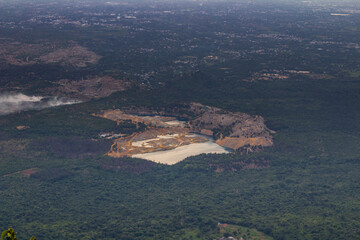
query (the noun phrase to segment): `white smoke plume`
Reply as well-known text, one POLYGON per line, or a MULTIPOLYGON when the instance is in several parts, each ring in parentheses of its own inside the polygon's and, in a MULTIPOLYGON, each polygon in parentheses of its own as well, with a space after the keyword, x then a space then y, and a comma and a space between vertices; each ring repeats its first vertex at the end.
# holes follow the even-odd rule
POLYGON ((21 93, 0 93, 0 116, 23 111, 30 110, 36 110, 63 105, 67 105, 71 104, 80 103, 80 101, 65 99, 66 98, 52 97, 32 96, 28 96, 21 93))

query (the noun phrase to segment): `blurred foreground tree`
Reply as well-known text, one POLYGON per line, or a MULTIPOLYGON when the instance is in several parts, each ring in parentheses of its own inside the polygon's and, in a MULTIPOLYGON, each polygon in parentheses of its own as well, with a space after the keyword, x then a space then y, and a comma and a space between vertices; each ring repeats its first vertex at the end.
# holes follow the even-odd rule
MULTIPOLYGON (((20 239, 16 238, 16 234, 14 230, 15 229, 10 228, 7 230, 3 231, 3 234, 2 232, 0 240, 18 240, 20 239)), ((37 240, 35 239, 37 238, 33 237, 29 240, 37 240)))

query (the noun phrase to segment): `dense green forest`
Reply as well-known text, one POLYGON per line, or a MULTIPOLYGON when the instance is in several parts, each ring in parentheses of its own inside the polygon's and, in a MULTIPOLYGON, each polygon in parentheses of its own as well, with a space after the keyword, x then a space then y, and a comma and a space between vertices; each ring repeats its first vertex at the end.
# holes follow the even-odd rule
MULTIPOLYGON (((25 65, 8 64, 6 59, 0 59, 0 92, 19 91, 31 95, 52 95, 51 89, 62 79, 80 81, 88 76, 108 76, 130 82, 126 90, 114 93, 109 96, 71 105, 22 112, 0 116, 0 230, 13 227, 21 240, 36 234, 38 240, 81 239, 182 239, 218 239, 229 236, 246 239, 274 239, 279 240, 306 239, 319 240, 360 238, 360 88, 359 13, 348 16, 333 16, 334 6, 269 3, 222 3, 212 2, 202 5, 192 2, 182 4, 172 3, 108 5, 89 2, 86 7, 53 2, 51 6, 40 2, 39 5, 19 6, 14 3, 3 4, 0 8, 0 46, 12 48, 15 41, 37 47, 52 43, 61 49, 72 41, 102 56, 98 63, 79 67, 58 63, 27 63, 29 56, 15 56, 27 60, 25 65), (133 123, 125 120, 121 124, 91 115, 102 110, 134 106, 161 107, 196 102, 237 112, 263 116, 267 126, 274 131, 274 145, 256 153, 206 154, 190 157, 175 165, 163 165, 136 158, 110 158, 105 155, 114 141, 98 137, 100 133, 109 132, 129 134, 141 130, 133 123)), ((343 5, 342 12, 348 13, 349 5, 343 5)))
MULTIPOLYGON (((359 180, 358 175, 359 143, 359 102, 356 94, 359 90, 358 81, 331 81, 314 83, 305 80, 300 82, 262 83, 243 84, 236 89, 223 89, 231 94, 218 97, 223 100, 216 105, 234 111, 243 111, 264 116, 271 128, 275 130, 275 146, 258 153, 247 155, 228 154, 222 155, 202 155, 189 158, 175 166, 155 165, 144 167, 146 161, 133 159, 114 160, 103 156, 93 148, 90 156, 81 156, 81 146, 87 147, 86 139, 106 129, 125 128, 129 126, 116 126, 113 122, 93 117, 89 114, 97 109, 147 103, 159 104, 158 92, 138 92, 134 90, 124 93, 115 94, 109 98, 93 102, 40 111, 6 116, 1 119, 2 155, 1 168, 2 179, 1 184, 2 193, 1 204, 1 226, 13 226, 25 235, 35 232, 53 239, 77 237, 81 239, 97 239, 97 234, 109 239, 208 239, 218 234, 217 222, 223 222, 256 229, 276 239, 327 239, 331 238, 346 239, 356 239, 359 235, 359 180), (255 161, 263 158, 270 161, 270 168, 233 171, 225 166, 238 161, 255 161), (27 168, 40 168, 39 172, 28 177, 13 173, 27 168), (41 142, 50 137, 55 138, 59 143, 50 145, 48 149, 41 148, 41 142), (224 166, 227 170, 221 173, 215 173, 212 167, 217 164, 224 166), (104 164, 122 166, 119 170, 101 168, 104 164), (19 131, 14 127, 18 125, 29 125, 30 129, 19 131), (78 143, 75 149, 65 143, 78 143)), ((219 93, 218 89, 206 92, 200 97, 203 103, 215 105, 219 93)), ((162 104, 172 102, 176 91, 176 86, 173 93, 167 89, 162 94, 162 104)), ((185 94, 183 101, 199 101, 198 97, 190 100, 185 94)), ((198 90, 190 87, 185 92, 198 90)))

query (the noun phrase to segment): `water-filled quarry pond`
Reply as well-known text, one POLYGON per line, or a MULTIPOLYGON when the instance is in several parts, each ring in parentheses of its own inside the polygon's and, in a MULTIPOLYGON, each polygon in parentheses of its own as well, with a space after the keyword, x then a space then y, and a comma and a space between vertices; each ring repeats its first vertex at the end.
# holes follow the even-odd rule
MULTIPOLYGON (((156 162, 158 163, 171 165, 179 162, 183 160, 188 157, 198 155, 204 153, 230 153, 231 151, 219 145, 215 142, 213 138, 207 137, 208 141, 207 142, 199 143, 195 143, 178 147, 174 149, 161 151, 152 152, 150 153, 136 154, 131 157, 141 158, 156 162)), ((198 135, 203 137, 203 135, 198 135)))

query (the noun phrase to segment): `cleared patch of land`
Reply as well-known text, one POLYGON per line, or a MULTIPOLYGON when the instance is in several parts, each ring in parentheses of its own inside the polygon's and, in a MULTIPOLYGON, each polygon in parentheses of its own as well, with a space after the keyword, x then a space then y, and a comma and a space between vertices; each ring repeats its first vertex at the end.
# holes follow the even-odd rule
POLYGON ((23 43, 15 41, 11 41, 11 39, 0 39, 0 65, 12 65, 21 66, 39 64, 59 64, 64 66, 85 67, 89 64, 96 64, 100 59, 102 57, 84 47, 80 46, 75 41, 70 41, 65 44, 59 44, 51 42, 29 43, 23 43))
POLYGON ((94 116, 99 116, 119 122, 124 121, 131 121, 137 124, 138 128, 142 124, 146 125, 146 130, 138 133, 133 133, 132 135, 116 139, 109 152, 108 155, 112 157, 122 157, 155 152, 175 149, 175 148, 195 143, 200 143, 207 142, 208 139, 199 135, 191 134, 191 129, 181 122, 176 122, 176 117, 150 116, 138 116, 130 114, 127 114, 119 110, 108 110, 94 116))
POLYGON ((241 151, 245 149, 246 153, 254 151, 261 147, 268 147, 273 145, 272 137, 269 129, 265 126, 263 117, 257 116, 253 116, 243 113, 233 113, 220 109, 195 103, 168 110, 164 109, 158 110, 129 108, 124 110, 108 110, 92 115, 109 119, 115 121, 119 124, 124 121, 130 121, 136 124, 137 128, 143 130, 124 137, 117 138, 108 153, 109 156, 114 157, 132 156, 145 158, 154 161, 169 164, 177 163, 186 157, 203 153, 223 153, 228 152, 223 147, 230 148, 236 151, 241 151), (198 134, 210 135, 216 139, 216 144, 212 142, 206 137, 198 134), (194 149, 189 146, 184 151, 184 147, 196 143, 199 149, 194 149), (177 117, 187 117, 188 121, 178 121, 177 117), (184 154, 183 151, 194 154, 184 154), (163 159, 164 156, 169 159, 163 159))
POLYGON ((118 91, 122 91, 129 87, 129 82, 121 79, 116 79, 110 76, 87 76, 89 77, 78 80, 61 79, 61 80, 55 83, 53 87, 46 89, 46 92, 51 93, 54 95, 69 96, 86 100, 95 99, 109 96, 113 93, 118 91))
POLYGON ((164 164, 175 164, 183 160, 188 157, 197 155, 201 154, 214 153, 229 153, 229 151, 209 139, 208 141, 199 143, 193 143, 186 145, 181 146, 174 149, 149 153, 147 153, 132 155, 135 157, 141 158, 164 164))
POLYGON ((30 168, 28 169, 24 169, 26 170, 19 171, 12 173, 4 175, 2 176, 5 177, 10 176, 16 174, 22 174, 24 176, 29 177, 34 174, 38 172, 41 169, 37 168, 30 168))

